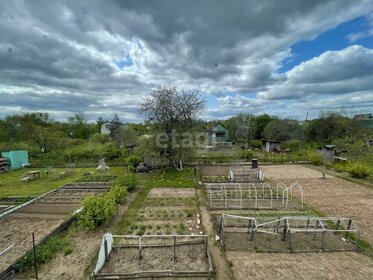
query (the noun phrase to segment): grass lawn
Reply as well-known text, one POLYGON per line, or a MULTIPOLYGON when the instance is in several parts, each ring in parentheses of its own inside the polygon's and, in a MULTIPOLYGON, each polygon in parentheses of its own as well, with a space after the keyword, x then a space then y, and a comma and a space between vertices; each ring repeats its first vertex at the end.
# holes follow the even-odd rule
POLYGON ((35 196, 40 195, 46 192, 57 188, 65 184, 70 183, 78 179, 82 176, 84 172, 94 172, 94 174, 105 174, 120 175, 124 174, 124 167, 112 167, 106 172, 100 172, 93 168, 74 168, 70 169, 58 168, 52 168, 52 174, 48 175, 43 173, 43 169, 29 168, 21 169, 12 171, 5 173, 0 174, 0 198, 10 196, 35 196), (29 182, 21 182, 21 176, 32 170, 41 170, 41 179, 30 180, 29 182), (58 180, 56 177, 59 173, 67 170, 76 172, 58 180))

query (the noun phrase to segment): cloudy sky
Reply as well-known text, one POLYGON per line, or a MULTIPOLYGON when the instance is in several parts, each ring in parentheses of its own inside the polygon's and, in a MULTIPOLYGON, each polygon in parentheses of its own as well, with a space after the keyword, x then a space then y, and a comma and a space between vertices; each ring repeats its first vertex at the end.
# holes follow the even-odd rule
POLYGON ((373 112, 373 0, 286 0, 276 1, 222 0, 92 1, 15 1, 0 0, 0 117, 10 114, 32 111, 48 112, 56 119, 62 120, 75 113, 83 113, 92 121, 101 116, 109 120, 116 111, 123 121, 138 122, 142 120, 137 104, 159 84, 169 84, 184 88, 198 88, 207 101, 208 107, 204 119, 226 118, 241 112, 259 114, 264 113, 303 120, 308 111, 310 117, 316 117, 320 110, 340 108, 368 112, 373 112))

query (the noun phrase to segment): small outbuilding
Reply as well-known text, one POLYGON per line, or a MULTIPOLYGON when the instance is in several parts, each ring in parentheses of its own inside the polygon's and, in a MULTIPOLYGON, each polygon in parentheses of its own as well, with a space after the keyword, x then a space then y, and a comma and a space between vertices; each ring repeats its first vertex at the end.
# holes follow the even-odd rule
POLYGON ((223 143, 228 142, 229 136, 228 130, 224 128, 221 124, 217 124, 211 131, 211 143, 214 144, 219 143, 223 143))
POLYGON ((262 140, 262 149, 263 151, 268 152, 281 151, 281 143, 280 141, 270 140, 262 140))
POLYGON ((8 163, 8 167, 9 165, 11 169, 16 169, 24 167, 29 165, 28 151, 26 150, 17 150, 19 151, 15 151, 3 152, 1 153, 3 158, 5 158, 8 163))
POLYGON ((317 153, 321 155, 325 161, 332 162, 334 161, 335 153, 335 145, 325 145, 321 147, 320 147, 317 149, 317 153))

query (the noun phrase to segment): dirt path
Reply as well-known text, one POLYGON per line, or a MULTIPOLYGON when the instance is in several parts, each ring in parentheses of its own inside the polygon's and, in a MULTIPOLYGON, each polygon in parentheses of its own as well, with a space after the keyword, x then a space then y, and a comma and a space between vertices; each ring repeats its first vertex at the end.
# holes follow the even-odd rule
POLYGON ((297 253, 293 254, 289 253, 261 253, 239 252, 228 252, 227 257, 233 264, 234 275, 236 280, 259 279, 265 280, 268 279, 303 279, 307 280, 320 279, 357 279, 359 280, 372 279, 373 271, 373 261, 368 257, 359 253, 351 252, 315 253, 297 253))
MULTIPOLYGON (((216 234, 212 220, 208 210, 204 205, 204 202, 201 202, 199 208, 201 216, 201 221, 202 225, 206 232, 209 238, 209 249, 214 266, 215 274, 215 278, 218 280, 223 280, 234 279, 233 274, 229 265, 225 257, 223 252, 221 251, 220 246, 216 244, 215 237, 216 234)), ((197 188, 196 192, 198 200, 202 200, 203 195, 202 190, 197 188)))
POLYGON ((373 244, 373 189, 362 185, 329 175, 326 175, 326 179, 322 179, 322 172, 300 165, 273 165, 271 166, 263 166, 266 178, 275 183, 280 182, 287 184, 297 181, 302 187, 304 192, 305 202, 314 208, 330 216, 351 217, 354 221, 361 233, 362 238, 373 244))
MULTIPOLYGON (((128 194, 124 203, 119 207, 119 215, 104 228, 101 228, 94 231, 86 231, 81 229, 76 233, 72 234, 71 240, 73 251, 70 255, 65 256, 63 252, 59 254, 50 262, 40 268, 39 269, 39 279, 44 280, 54 279, 59 280, 73 280, 88 279, 85 270, 88 267, 92 266, 92 261, 98 250, 103 234, 113 228, 118 220, 120 220, 123 215, 137 195, 138 191, 128 194)), ((20 275, 15 278, 18 279, 29 279, 29 277, 24 275, 20 275)))

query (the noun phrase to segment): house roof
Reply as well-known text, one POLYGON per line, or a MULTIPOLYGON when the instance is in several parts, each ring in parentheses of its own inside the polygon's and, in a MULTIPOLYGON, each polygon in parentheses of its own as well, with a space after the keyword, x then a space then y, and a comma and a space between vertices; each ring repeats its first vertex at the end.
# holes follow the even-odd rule
POLYGON ((214 132, 227 132, 227 129, 226 129, 220 124, 216 125, 212 130, 214 132))

